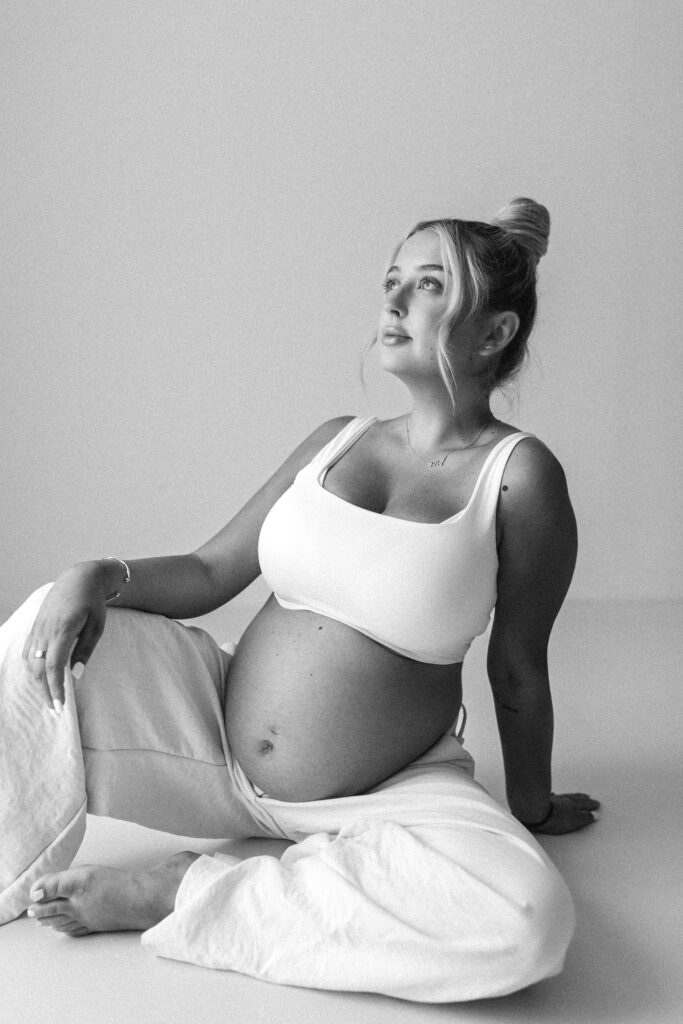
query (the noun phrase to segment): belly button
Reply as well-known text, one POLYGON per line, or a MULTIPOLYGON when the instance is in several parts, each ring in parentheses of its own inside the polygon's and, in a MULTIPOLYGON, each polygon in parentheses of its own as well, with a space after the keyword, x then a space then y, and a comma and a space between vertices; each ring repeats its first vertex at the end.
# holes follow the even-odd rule
POLYGON ((272 742, 268 740, 262 740, 260 746, 260 752, 264 754, 271 752, 275 748, 272 742))

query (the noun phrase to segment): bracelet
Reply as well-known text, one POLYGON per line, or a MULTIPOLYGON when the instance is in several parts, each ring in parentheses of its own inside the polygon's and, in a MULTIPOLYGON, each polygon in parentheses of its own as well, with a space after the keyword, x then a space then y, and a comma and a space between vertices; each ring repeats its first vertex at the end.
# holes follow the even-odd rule
MULTIPOLYGON (((125 573, 125 577, 122 584, 129 584, 131 577, 130 568, 126 562, 116 556, 106 556, 101 560, 113 560, 118 562, 123 568, 125 573)), ((114 600, 120 596, 121 591, 118 590, 106 596, 105 601, 107 603, 114 600)))
POLYGON ((520 822, 526 829, 531 830, 540 827, 548 821, 553 812, 552 793, 551 794, 549 809, 544 818, 536 822, 530 823, 520 820, 520 822))

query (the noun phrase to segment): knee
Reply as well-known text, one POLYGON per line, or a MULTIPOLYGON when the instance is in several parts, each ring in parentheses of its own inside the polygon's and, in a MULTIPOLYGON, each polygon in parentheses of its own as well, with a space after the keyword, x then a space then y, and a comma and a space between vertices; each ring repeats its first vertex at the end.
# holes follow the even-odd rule
POLYGON ((464 893, 468 895, 470 917, 480 953, 477 972, 489 991, 481 991, 478 997, 508 994, 560 973, 575 928, 575 914, 572 898, 562 876, 541 848, 527 838, 516 835, 481 831, 470 837, 468 845, 462 844, 453 859, 462 873, 459 877, 464 893))
POLYGON ((542 852, 515 838, 485 830, 419 827, 389 830, 383 825, 384 838, 390 838, 395 863, 420 865, 419 880, 438 879, 438 884, 405 884, 401 891, 399 920, 413 922, 416 926, 411 938, 423 967, 409 997, 430 1001, 461 1001, 507 995, 561 972, 576 920, 571 896, 557 869, 542 852), (405 846, 407 833, 420 848, 405 846))
POLYGON ((561 876, 551 865, 540 879, 536 876, 533 887, 513 909, 512 920, 506 916, 506 938, 502 963, 506 964, 505 990, 498 994, 513 992, 560 973, 563 967, 567 951, 575 926, 575 913, 572 898, 561 876))
POLYGON ((471 925, 442 936, 441 973, 436 991, 444 993, 429 998, 460 1001, 505 996, 560 973, 573 932, 575 919, 572 900, 562 879, 558 876, 546 879, 530 893, 528 885, 521 896, 495 890, 483 895, 477 910, 472 906, 471 925))

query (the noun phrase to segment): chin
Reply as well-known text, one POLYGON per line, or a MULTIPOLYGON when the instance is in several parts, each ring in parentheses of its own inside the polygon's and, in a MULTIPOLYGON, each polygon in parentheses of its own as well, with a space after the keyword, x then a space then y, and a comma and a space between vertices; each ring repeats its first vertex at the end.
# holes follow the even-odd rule
POLYGON ((388 344, 380 340, 379 347, 382 359, 402 359, 409 355, 413 350, 413 341, 404 341, 388 344))
POLYGON ((399 368, 408 368, 415 365, 415 357, 411 342, 407 342, 395 345, 389 345, 381 344, 380 351, 380 363, 383 368, 392 371, 399 368))

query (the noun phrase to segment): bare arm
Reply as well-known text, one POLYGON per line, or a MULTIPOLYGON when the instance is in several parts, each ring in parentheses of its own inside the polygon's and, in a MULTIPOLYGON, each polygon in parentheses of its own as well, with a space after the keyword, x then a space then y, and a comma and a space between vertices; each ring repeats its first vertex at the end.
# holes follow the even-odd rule
POLYGON ((296 474, 352 417, 340 417, 323 423, 291 454, 273 475, 222 530, 206 543, 190 554, 132 560, 128 562, 131 572, 131 581, 123 586, 124 570, 114 559, 79 563, 61 575, 45 599, 24 647, 24 655, 29 669, 48 700, 63 700, 63 671, 68 662, 86 664, 104 629, 107 595, 119 590, 121 594, 111 605, 153 612, 176 618, 191 618, 217 608, 238 594, 260 574, 256 549, 261 526, 271 507, 292 483, 296 474), (33 653, 37 649, 45 651, 45 658, 36 659, 33 653))
POLYGON ((131 572, 131 582, 122 587, 123 569, 117 562, 105 561, 80 564, 94 566, 93 572, 101 572, 105 588, 109 593, 120 589, 120 596, 110 605, 154 612, 174 618, 189 618, 204 614, 228 602, 257 578, 260 573, 257 554, 258 539, 263 521, 275 502, 292 483, 297 472, 349 421, 350 417, 341 417, 322 424, 290 455, 280 467, 220 532, 190 554, 132 560, 128 562, 131 572))
MULTIPOLYGON (((493 693, 505 768, 507 798, 512 813, 525 823, 542 822, 551 808, 551 759, 553 736, 553 712, 547 658, 550 633, 571 581, 577 554, 576 524, 561 465, 542 443, 532 439, 522 441, 513 452, 506 468, 499 506, 500 543, 497 604, 488 653, 488 672, 493 693)), ((557 829, 564 832, 579 826, 572 807, 569 826, 557 829)), ((559 804, 552 813, 560 814, 559 804)), ((566 799, 553 797, 553 803, 566 799)))

